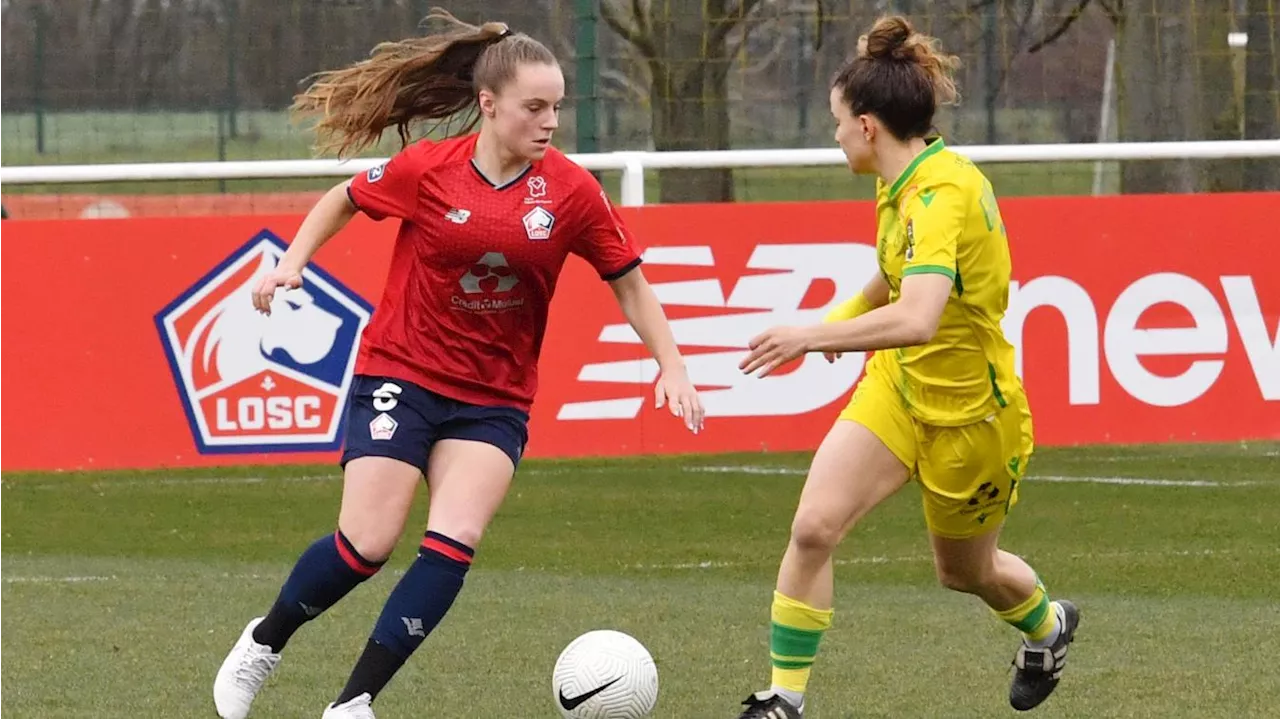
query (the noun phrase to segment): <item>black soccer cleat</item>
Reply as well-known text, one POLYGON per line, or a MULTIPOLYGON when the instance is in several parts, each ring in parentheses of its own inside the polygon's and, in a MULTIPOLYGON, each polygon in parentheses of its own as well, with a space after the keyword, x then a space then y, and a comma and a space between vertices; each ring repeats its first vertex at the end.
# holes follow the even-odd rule
POLYGON ((1023 643, 1018 650, 1013 663, 1016 670, 1010 690, 1010 704, 1015 710, 1026 711, 1035 708, 1051 695, 1060 681, 1065 665, 1068 650, 1079 622, 1079 610, 1070 600, 1061 600, 1053 603, 1062 609, 1060 618, 1063 623, 1059 636, 1052 645, 1042 648, 1032 648, 1023 643))
POLYGON ((770 690, 755 693, 742 702, 746 709, 739 715, 738 719, 802 719, 803 713, 803 705, 798 708, 779 695, 770 690))

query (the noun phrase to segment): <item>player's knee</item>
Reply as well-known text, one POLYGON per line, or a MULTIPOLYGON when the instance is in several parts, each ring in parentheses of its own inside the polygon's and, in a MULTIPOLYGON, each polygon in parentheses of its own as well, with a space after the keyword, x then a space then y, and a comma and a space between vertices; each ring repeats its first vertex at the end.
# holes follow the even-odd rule
POLYGON ((476 526, 454 525, 444 529, 431 529, 453 540, 473 549, 477 548, 483 535, 483 527, 476 526))
POLYGON ((346 525, 340 520, 339 525, 340 530, 350 543, 352 547, 364 560, 374 563, 385 562, 391 555, 399 539, 399 531, 390 531, 385 524, 380 526, 375 522, 365 523, 348 521, 346 525))
POLYGON ((834 551, 843 537, 844 529, 841 525, 827 518, 817 514, 807 514, 801 513, 796 516, 791 531, 791 543, 797 549, 806 552, 819 552, 829 554, 834 551))

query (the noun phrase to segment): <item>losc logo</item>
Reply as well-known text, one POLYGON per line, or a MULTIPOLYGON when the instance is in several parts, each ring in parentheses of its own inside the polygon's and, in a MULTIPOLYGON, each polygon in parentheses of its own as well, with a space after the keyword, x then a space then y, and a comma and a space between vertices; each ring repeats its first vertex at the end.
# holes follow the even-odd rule
POLYGON ((277 265, 287 245, 268 230, 263 230, 157 314, 155 320, 200 453, 225 453, 279 451, 325 451, 339 448, 347 398, 360 335, 372 314, 371 306, 327 273, 311 265, 303 271, 303 288, 276 293, 270 317, 254 311, 250 294, 257 281, 277 265))

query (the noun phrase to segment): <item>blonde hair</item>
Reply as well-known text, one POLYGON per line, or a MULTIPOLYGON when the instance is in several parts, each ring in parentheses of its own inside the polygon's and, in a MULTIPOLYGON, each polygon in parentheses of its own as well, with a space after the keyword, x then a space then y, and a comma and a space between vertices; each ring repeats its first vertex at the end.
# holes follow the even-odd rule
POLYGON ((477 27, 460 21, 442 9, 434 8, 425 19, 441 21, 446 27, 441 33, 378 44, 370 53, 370 57, 344 68, 323 72, 309 78, 311 85, 295 97, 291 110, 295 119, 316 118, 317 151, 335 151, 341 157, 378 143, 387 128, 395 127, 403 147, 411 141, 411 125, 424 120, 443 121, 465 111, 470 112, 459 133, 471 130, 479 119, 475 106, 479 90, 485 89, 496 92, 513 79, 520 64, 558 64, 550 50, 540 42, 524 34, 512 32, 505 23, 487 22, 477 27))

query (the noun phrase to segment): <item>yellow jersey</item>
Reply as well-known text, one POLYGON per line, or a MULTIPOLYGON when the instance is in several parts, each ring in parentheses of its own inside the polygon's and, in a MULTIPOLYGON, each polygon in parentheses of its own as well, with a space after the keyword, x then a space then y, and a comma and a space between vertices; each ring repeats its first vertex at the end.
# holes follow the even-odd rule
POLYGON ((918 154, 892 185, 877 181, 877 256, 880 270, 890 289, 890 302, 899 300, 903 278, 912 274, 933 273, 949 276, 954 283, 934 336, 927 344, 877 352, 868 365, 868 372, 878 372, 897 388, 907 408, 918 421, 932 425, 957 426, 983 420, 1022 395, 1022 385, 1015 373, 1014 349, 1002 332, 1001 323, 1007 308, 1011 263, 1006 233, 990 182, 971 161, 947 149, 939 137, 918 154))

